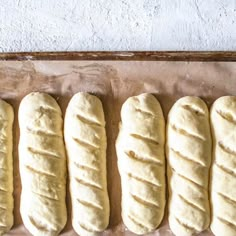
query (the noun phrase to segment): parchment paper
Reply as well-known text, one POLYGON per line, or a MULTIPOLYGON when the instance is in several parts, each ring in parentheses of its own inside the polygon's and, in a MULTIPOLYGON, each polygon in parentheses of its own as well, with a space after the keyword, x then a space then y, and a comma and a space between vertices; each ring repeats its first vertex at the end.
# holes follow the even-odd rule
MULTIPOLYGON (((55 97, 64 113, 69 100, 77 91, 86 91, 97 95, 102 101, 105 113, 108 142, 107 157, 107 167, 108 189, 109 193, 111 210, 109 227, 102 235, 133 235, 125 227, 122 223, 120 202, 121 198, 120 179, 117 168, 117 162, 114 143, 118 132, 118 123, 120 119, 120 109, 122 104, 128 97, 145 92, 153 93, 160 102, 166 117, 170 108, 177 99, 186 95, 193 95, 200 96, 210 106, 213 101, 217 98, 224 95, 236 95, 236 62, 149 62, 115 61, 98 62, 94 61, 26 61, 22 62, 6 61, 0 61, 0 97, 4 99, 13 105, 15 112, 14 135, 14 196, 15 200, 14 217, 14 224, 13 228, 8 235, 30 235, 23 225, 21 219, 19 210, 21 186, 19 174, 17 146, 19 137, 19 132, 17 119, 18 107, 21 100, 28 93, 34 91, 43 91, 48 93, 55 97)), ((71 226, 71 207, 69 193, 67 195, 68 221, 66 226, 61 235, 70 236, 76 235, 71 226)), ((172 235, 165 216, 160 228, 150 235, 172 235)), ((208 230, 200 235, 212 235, 208 230)))

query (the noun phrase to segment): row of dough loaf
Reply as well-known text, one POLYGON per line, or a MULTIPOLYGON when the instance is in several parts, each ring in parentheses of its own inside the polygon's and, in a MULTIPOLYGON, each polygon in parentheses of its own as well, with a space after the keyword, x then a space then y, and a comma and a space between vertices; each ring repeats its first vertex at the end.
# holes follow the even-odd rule
MULTIPOLYGON (((160 225, 164 214, 166 185, 165 180, 165 147, 166 149, 168 185, 169 194, 168 207, 169 224, 173 232, 177 235, 192 235, 207 229, 210 223, 210 203, 212 211, 211 230, 216 235, 236 235, 236 211, 235 207, 236 197, 235 187, 236 183, 235 177, 236 155, 235 147, 236 141, 236 98, 232 96, 226 96, 218 99, 212 106, 210 116, 206 104, 198 97, 184 97, 176 102, 169 113, 165 133, 165 122, 160 104, 151 94, 142 94, 129 98, 122 106, 120 130, 116 143, 119 171, 121 176, 122 192, 122 217, 125 224, 131 231, 137 234, 145 234, 154 230, 160 225), (212 156, 212 169, 210 173, 211 158, 212 156)), ((66 185, 66 151, 68 158, 68 165, 72 206, 72 223, 75 230, 79 235, 94 235, 102 231, 107 227, 109 220, 109 201, 107 191, 106 168, 106 143, 105 122, 102 104, 98 98, 87 93, 78 93, 71 99, 66 112, 64 124, 65 146, 63 139, 63 122, 60 108, 55 100, 47 94, 34 92, 26 96, 20 104, 19 115, 20 136, 19 149, 20 172, 22 184, 21 203, 20 209, 23 221, 27 229, 34 235, 58 235, 65 225, 67 218, 65 199, 66 185)), ((12 107, 0 99, 0 140, 2 144, 0 152, 0 214, 0 235, 6 232, 13 226, 13 212, 12 129, 14 113, 12 107)))
POLYGON ((175 235, 182 236, 196 235, 209 227, 215 235, 223 235, 232 236, 236 235, 236 148, 236 97, 232 96, 221 97, 215 101, 211 109, 210 116, 206 105, 200 98, 187 96, 178 100, 171 109, 168 115, 165 139, 165 123, 160 105, 152 94, 141 94, 141 95, 129 98, 123 105, 121 112, 121 120, 120 129, 116 144, 119 171, 121 176, 122 194, 122 217, 125 224, 130 230, 137 234, 145 234, 151 232, 159 226, 164 215, 165 201, 165 167, 164 148, 166 149, 168 189, 168 217, 170 228, 175 235), (210 207, 212 211, 212 217, 210 220, 210 207))
POLYGON ((34 236, 51 236, 58 235, 65 225, 67 220, 67 213, 65 200, 66 190, 66 150, 68 157, 68 165, 70 184, 70 192, 72 203, 72 226, 79 235, 95 235, 103 230, 107 227, 109 219, 109 204, 106 179, 106 144, 105 121, 101 102, 98 98, 86 93, 77 93, 71 100, 67 108, 64 124, 65 147, 64 145, 62 124, 63 126, 62 114, 59 106, 55 100, 49 95, 42 93, 35 92, 28 95, 22 100, 19 110, 19 120, 20 132, 19 151, 20 171, 22 187, 20 211, 25 226, 34 236))

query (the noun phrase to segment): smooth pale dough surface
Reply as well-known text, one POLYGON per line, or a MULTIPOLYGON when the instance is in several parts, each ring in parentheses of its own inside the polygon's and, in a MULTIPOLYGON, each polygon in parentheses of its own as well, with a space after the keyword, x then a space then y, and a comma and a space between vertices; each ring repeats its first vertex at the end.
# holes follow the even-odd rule
POLYGON ((213 141, 213 161, 211 177, 211 190, 212 216, 211 229, 214 234, 219 236, 223 235, 232 236, 236 236, 236 96, 225 96, 216 100, 212 106, 211 111, 211 122, 213 141))
POLYGON ((119 134, 116 143, 116 148, 118 159, 118 166, 121 178, 122 192, 122 214, 123 222, 129 230, 137 234, 145 234, 154 231, 159 225, 164 215, 165 201, 165 160, 164 153, 165 131, 165 123, 161 106, 154 96, 150 94, 141 94, 141 95, 128 98, 121 108, 121 121, 119 134))
POLYGON ((19 156, 20 172, 22 187, 20 210, 23 222, 25 226, 33 235, 40 236, 49 236, 58 235, 60 231, 64 228, 67 218, 67 214, 65 201, 66 187, 66 159, 62 128, 63 124, 62 115, 60 108, 56 101, 49 95, 42 93, 34 92, 24 97, 20 105, 19 112, 20 139, 19 144, 19 156))
POLYGON ((175 103, 168 114, 167 131, 166 153, 168 165, 167 165, 169 189, 168 216, 170 227, 174 234, 180 236, 194 235, 208 228, 210 221, 210 215, 208 190, 209 174, 209 170, 211 162, 211 148, 212 146, 210 130, 209 114, 207 106, 200 98, 187 96, 180 99, 175 103))
POLYGON ((105 230, 109 222, 109 202, 107 190, 106 167, 106 149, 107 145, 106 136, 104 114, 101 101, 95 96, 82 92, 74 95, 70 101, 66 111, 64 127, 64 134, 68 158, 68 165, 70 181, 70 190, 72 202, 72 226, 79 235, 95 235, 100 232, 105 230))
POLYGON ((14 116, 13 109, 9 104, 4 101, 0 99, 0 235, 2 235, 10 230, 13 224, 13 153, 12 155, 13 149, 13 142, 12 133, 14 116))

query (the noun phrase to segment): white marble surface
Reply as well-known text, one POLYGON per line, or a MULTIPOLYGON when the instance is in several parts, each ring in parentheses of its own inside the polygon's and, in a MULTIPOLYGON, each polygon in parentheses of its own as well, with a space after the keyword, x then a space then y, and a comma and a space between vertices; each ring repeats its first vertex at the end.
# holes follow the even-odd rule
POLYGON ((0 0, 0 52, 25 51, 64 51, 87 50, 236 50, 236 0, 134 0, 18 0, 0 0))

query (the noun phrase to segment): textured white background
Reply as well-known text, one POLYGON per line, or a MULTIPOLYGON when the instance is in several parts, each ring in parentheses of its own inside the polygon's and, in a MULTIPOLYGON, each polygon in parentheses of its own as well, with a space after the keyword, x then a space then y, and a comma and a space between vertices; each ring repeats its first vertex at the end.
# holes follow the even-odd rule
POLYGON ((0 0, 0 52, 17 51, 56 51, 89 50, 236 50, 236 0, 0 0))

